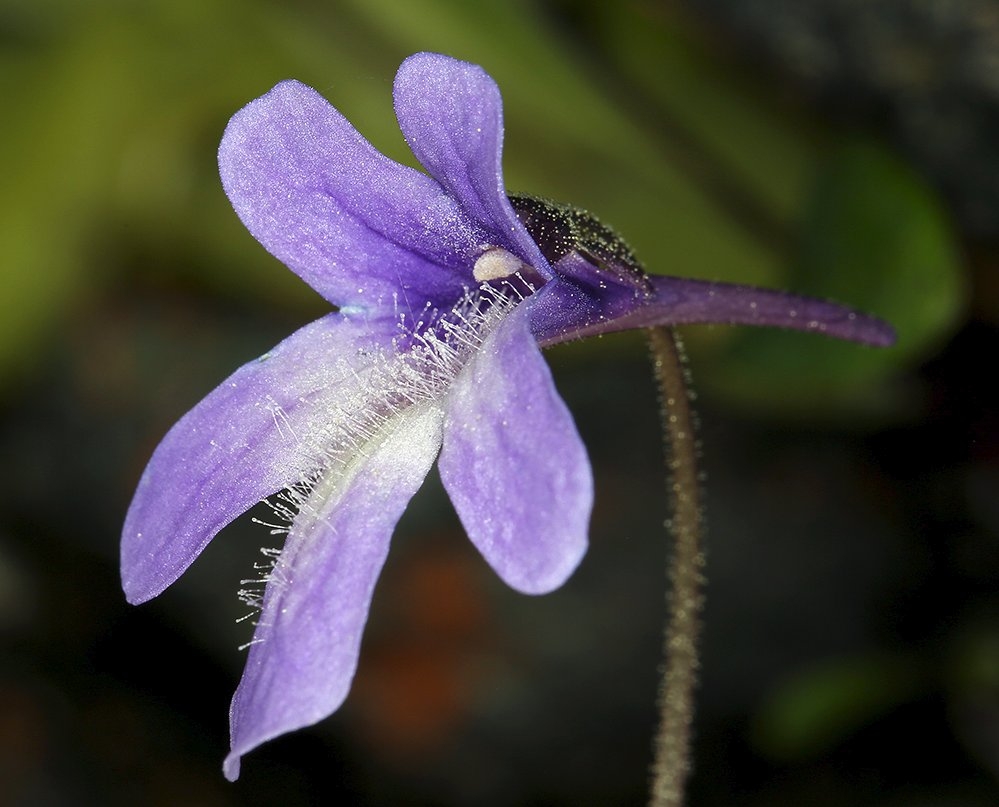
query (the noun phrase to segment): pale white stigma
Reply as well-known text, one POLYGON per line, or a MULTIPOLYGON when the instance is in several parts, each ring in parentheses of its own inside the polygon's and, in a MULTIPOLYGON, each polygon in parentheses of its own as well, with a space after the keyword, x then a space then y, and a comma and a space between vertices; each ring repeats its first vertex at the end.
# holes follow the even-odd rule
POLYGON ((481 283, 511 276, 520 271, 529 267, 524 262, 508 251, 500 247, 489 247, 476 261, 473 267, 473 276, 475 280, 481 283))

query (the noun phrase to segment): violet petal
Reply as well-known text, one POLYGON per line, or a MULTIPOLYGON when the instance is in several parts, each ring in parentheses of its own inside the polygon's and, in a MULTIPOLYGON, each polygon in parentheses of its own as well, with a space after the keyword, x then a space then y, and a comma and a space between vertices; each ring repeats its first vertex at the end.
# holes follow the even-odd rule
POLYGON ((337 424, 352 417, 348 404, 357 410, 370 392, 366 380, 398 330, 395 321, 331 314, 297 331, 264 356, 241 367, 175 424, 157 447, 140 480, 124 524, 121 551, 122 584, 128 600, 134 604, 152 598, 177 579, 221 528, 265 497, 297 481, 322 458, 325 437, 335 438, 337 424))
POLYGON ((438 54, 418 53, 405 60, 397 73, 394 88, 396 114, 408 144, 419 161, 469 214, 488 228, 493 236, 493 245, 505 248, 535 268, 546 279, 552 276, 548 263, 516 215, 507 198, 502 171, 503 116, 501 95, 493 79, 479 66, 438 54))
POLYGON ((453 300, 470 281, 470 268, 486 239, 481 229, 436 182, 419 172, 391 161, 371 146, 337 110, 311 88, 294 81, 285 81, 235 114, 226 129, 218 152, 222 182, 235 210, 252 234, 274 255, 329 301, 337 305, 373 308, 407 304, 407 299, 420 302, 453 300))
POLYGON ((448 399, 443 446, 439 462, 440 476, 470 539, 505 582, 523 593, 541 594, 559 587, 575 569, 586 550, 589 518, 594 497, 590 463, 569 411, 555 388, 552 377, 527 324, 531 299, 519 306, 499 324, 455 380, 448 399))
POLYGON ((265 741, 323 719, 338 708, 347 695, 357 664, 361 639, 375 585, 388 551, 391 534, 405 507, 426 476, 440 448, 442 412, 438 404, 430 402, 411 406, 389 420, 367 446, 344 466, 332 470, 319 483, 295 520, 268 584, 263 607, 242 678, 233 700, 230 715, 232 749, 223 766, 226 777, 233 781, 238 775, 240 757, 265 741))

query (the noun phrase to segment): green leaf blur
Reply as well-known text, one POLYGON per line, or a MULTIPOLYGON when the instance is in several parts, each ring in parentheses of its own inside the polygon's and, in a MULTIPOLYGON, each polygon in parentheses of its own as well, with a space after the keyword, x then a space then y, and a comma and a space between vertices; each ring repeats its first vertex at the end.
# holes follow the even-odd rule
POLYGON ((0 311, 0 383, 31 368, 47 338, 94 297, 149 284, 179 285, 238 302, 265 302, 305 321, 323 305, 249 237, 231 212, 217 179, 214 153, 225 122, 236 109, 283 78, 296 77, 322 90, 376 145, 394 157, 412 163, 392 117, 390 91, 394 68, 410 52, 432 48, 482 63, 503 89, 507 112, 506 166, 510 190, 542 194, 588 208, 625 235, 650 271, 778 286, 837 298, 891 319, 902 335, 899 348, 885 353, 771 333, 691 332, 694 353, 707 349, 717 360, 697 369, 707 389, 764 405, 828 401, 831 390, 875 392, 896 367, 921 360, 952 326, 962 307, 961 269, 946 216, 930 188, 874 141, 842 146, 799 109, 774 99, 765 85, 717 56, 689 20, 651 3, 620 4, 426 0, 403 4, 382 0, 279 4, 262 0, 152 0, 139 4, 98 2, 82 5, 52 0, 10 5, 5 13, 2 82, 10 124, 0 129, 0 145, 10 161, 0 200, 6 293, 0 311))

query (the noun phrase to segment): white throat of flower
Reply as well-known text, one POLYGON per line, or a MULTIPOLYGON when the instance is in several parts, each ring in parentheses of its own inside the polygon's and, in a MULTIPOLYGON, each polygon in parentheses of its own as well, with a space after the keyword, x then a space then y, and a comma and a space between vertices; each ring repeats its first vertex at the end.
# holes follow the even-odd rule
MULTIPOLYGON (((357 472, 360 459, 370 455, 387 440, 423 418, 443 423, 446 397, 451 384, 496 327, 526 295, 518 287, 533 290, 520 276, 515 283, 494 283, 500 279, 517 275, 522 262, 504 250, 490 249, 475 263, 476 271, 494 282, 481 281, 446 312, 428 308, 413 324, 411 317, 400 315, 400 333, 389 346, 366 350, 363 362, 345 361, 341 367, 327 368, 325 389, 320 382, 319 399, 329 401, 328 420, 313 434, 298 434, 292 429, 282 407, 273 401, 268 402, 276 427, 295 447, 294 455, 308 458, 295 472, 298 482, 266 500, 274 515, 270 521, 257 520, 277 536, 310 529, 331 504, 346 493, 357 472)), ((240 599, 253 610, 244 619, 254 617, 262 608, 266 585, 291 585, 291 558, 279 549, 263 548, 264 560, 253 567, 259 576, 241 581, 240 599)))

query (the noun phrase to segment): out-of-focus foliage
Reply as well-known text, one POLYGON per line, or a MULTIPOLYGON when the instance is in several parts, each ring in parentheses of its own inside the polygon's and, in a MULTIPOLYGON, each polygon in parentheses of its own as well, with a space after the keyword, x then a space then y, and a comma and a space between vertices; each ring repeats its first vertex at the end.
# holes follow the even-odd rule
POLYGON ((761 709, 754 726, 754 742, 769 757, 783 761, 799 761, 817 758, 829 752, 848 737, 916 695, 924 693, 927 684, 914 660, 889 657, 837 659, 827 664, 784 679, 761 709))
POLYGON ((876 311, 897 328, 899 344, 891 350, 864 350, 823 339, 807 345, 794 344, 789 334, 742 330, 732 341, 729 352, 720 362, 721 372, 714 378, 748 398, 768 397, 766 391, 780 385, 786 392, 785 403, 801 400, 843 402, 860 384, 920 357, 936 346, 965 306, 965 284, 950 229, 940 203, 913 171, 884 149, 867 140, 847 141, 829 154, 819 166, 802 217, 796 249, 788 265, 786 285, 815 296, 849 300, 862 309, 876 311))
POLYGON ((622 4, 423 0, 404 4, 383 0, 280 4, 249 0, 161 0, 81 3, 14 4, 6 10, 3 82, 7 124, 0 132, 8 176, 0 191, 0 224, 7 284, 0 314, 0 379, 30 365, 38 347, 71 310, 125 273, 142 272, 139 283, 185 278, 232 297, 252 297, 312 314, 320 305, 245 234, 224 200, 214 166, 214 148, 230 113, 283 78, 294 76, 319 88, 379 146, 398 159, 411 161, 391 116, 391 75, 404 55, 425 48, 480 62, 497 78, 507 102, 507 179, 511 188, 545 194, 588 207, 623 232, 652 272, 771 284, 836 297, 888 317, 900 325, 900 347, 877 356, 859 349, 767 335, 735 336, 721 329, 694 342, 730 342, 729 359, 708 371, 708 385, 752 400, 825 399, 836 386, 874 377, 919 356, 947 330, 959 310, 961 282, 948 224, 927 187, 873 143, 860 150, 839 147, 839 138, 719 60, 686 19, 652 2, 622 4), (792 396, 770 393, 774 379, 806 366, 809 380, 792 396))

